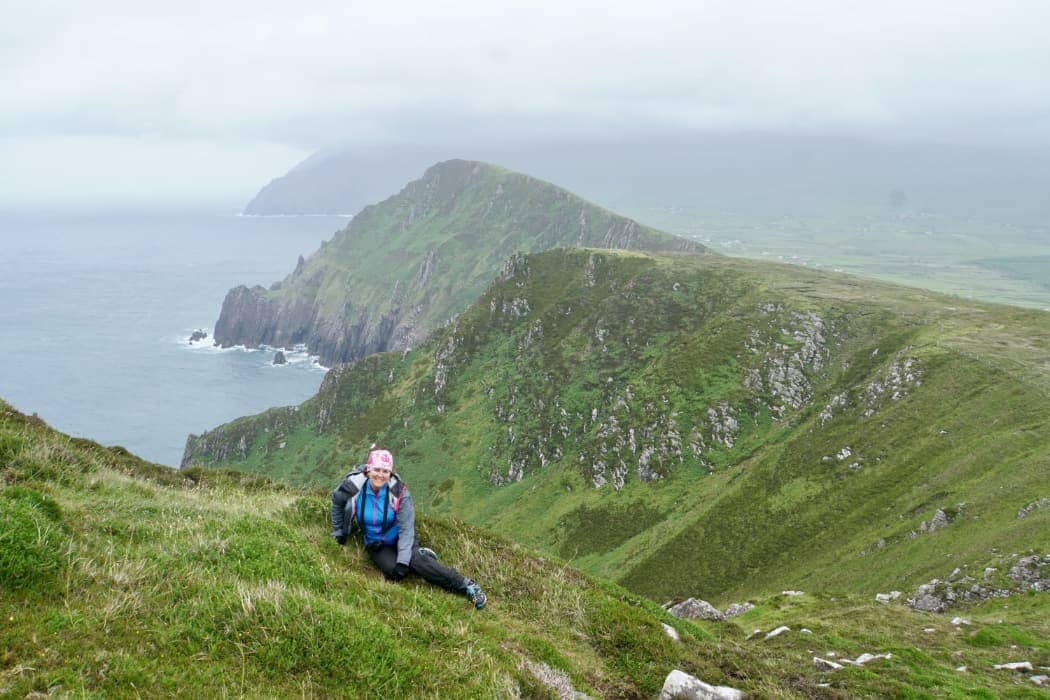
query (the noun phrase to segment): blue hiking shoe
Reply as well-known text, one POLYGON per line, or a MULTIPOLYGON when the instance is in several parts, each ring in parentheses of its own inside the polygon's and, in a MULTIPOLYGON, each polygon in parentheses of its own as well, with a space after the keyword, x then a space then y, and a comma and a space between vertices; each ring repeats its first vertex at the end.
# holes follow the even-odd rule
POLYGON ((467 578, 465 592, 469 600, 473 603, 475 608, 480 610, 484 607, 487 601, 487 596, 478 584, 472 579, 467 578))

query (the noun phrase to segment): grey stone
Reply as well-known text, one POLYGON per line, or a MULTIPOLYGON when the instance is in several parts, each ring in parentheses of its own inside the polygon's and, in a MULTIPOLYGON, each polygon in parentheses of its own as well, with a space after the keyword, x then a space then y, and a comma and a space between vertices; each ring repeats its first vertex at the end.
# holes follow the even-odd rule
POLYGON ((668 675, 659 696, 659 700, 743 700, 744 694, 739 690, 724 686, 713 686, 679 670, 673 670, 668 675))
POLYGON ((685 619, 700 619, 718 621, 726 621, 726 615, 706 601, 694 598, 690 598, 670 608, 669 611, 674 616, 685 619))
POLYGON ((994 670, 1009 670, 1026 673, 1033 671, 1033 666, 1030 662, 1026 661, 1024 662, 1015 662, 993 665, 994 670))
POLYGON ((286 357, 282 351, 278 350, 275 354, 273 360, 273 365, 284 365, 288 362, 286 357))
POLYGON ((747 612, 756 606, 750 602, 740 603, 741 604, 734 603, 727 607, 724 613, 727 619, 747 612))
POLYGON ((818 657, 813 657, 814 666, 818 671, 827 672, 843 669, 843 665, 829 660, 818 657))
POLYGON ((1008 577, 1019 585, 1024 590, 1043 591, 1050 590, 1050 579, 1044 577, 1043 570, 1050 556, 1044 557, 1033 555, 1020 558, 1015 565, 1011 567, 1008 573, 1008 577))

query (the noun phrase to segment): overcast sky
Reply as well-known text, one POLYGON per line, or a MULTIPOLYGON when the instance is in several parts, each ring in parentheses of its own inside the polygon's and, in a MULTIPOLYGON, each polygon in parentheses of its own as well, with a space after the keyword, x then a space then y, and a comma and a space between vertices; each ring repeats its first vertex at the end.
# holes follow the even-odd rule
POLYGON ((571 2, 567 0, 406 2, 365 3, 340 0, 300 3, 272 0, 161 3, 117 0, 62 2, 6 3, 0 36, 0 206, 219 201, 238 205, 314 150, 335 143, 427 142, 485 138, 525 138, 553 134, 585 137, 687 129, 735 129, 824 131, 887 138, 1050 148, 1050 3, 1045 0, 868 0, 571 2))

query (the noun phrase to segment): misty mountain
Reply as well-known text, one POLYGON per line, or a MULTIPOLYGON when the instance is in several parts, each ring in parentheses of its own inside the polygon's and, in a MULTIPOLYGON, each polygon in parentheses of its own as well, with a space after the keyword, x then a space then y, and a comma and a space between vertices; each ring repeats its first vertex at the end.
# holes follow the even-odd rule
POLYGON ((335 147, 318 152, 264 188, 244 209, 250 214, 356 213, 361 207, 393 193, 430 163, 454 157, 492 162, 557 183, 607 207, 644 220, 646 212, 686 207, 694 210, 733 211, 767 215, 838 213, 844 208, 866 210, 891 208, 900 193, 911 207, 945 216, 1027 222, 1043 220, 1050 212, 1044 193, 1050 189, 1050 154, 1040 151, 1009 150, 917 142, 881 141, 816 134, 740 133, 678 134, 660 132, 611 140, 480 142, 433 145, 377 147, 335 147))

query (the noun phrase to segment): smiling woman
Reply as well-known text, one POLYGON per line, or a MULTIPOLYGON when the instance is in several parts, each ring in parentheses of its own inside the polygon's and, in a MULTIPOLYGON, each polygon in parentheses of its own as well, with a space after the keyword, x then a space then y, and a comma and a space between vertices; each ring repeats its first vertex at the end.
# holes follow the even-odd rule
POLYGON ((408 489, 400 477, 393 472, 394 461, 391 453, 384 449, 371 449, 366 464, 347 475, 333 493, 331 510, 332 534, 339 545, 345 545, 355 522, 361 527, 365 548, 373 562, 390 582, 400 581, 411 572, 451 592, 465 595, 478 610, 486 606, 487 596, 475 581, 442 564, 431 549, 419 546, 416 540, 414 507, 408 489))

